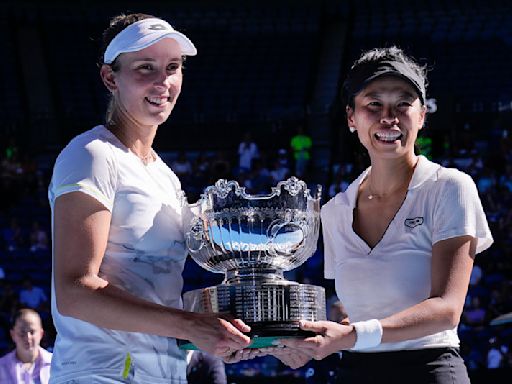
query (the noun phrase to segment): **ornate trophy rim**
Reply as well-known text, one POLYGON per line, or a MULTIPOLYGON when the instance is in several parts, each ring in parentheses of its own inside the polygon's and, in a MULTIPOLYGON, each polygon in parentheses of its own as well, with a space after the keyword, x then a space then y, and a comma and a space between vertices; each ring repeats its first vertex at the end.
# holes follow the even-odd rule
POLYGON ((233 180, 221 179, 217 180, 213 186, 208 186, 201 195, 199 201, 192 205, 198 204, 210 194, 214 194, 223 199, 227 197, 234 187, 234 194, 238 197, 242 197, 248 200, 267 200, 281 195, 283 189, 287 191, 292 196, 297 196, 302 190, 305 197, 316 200, 321 198, 322 186, 318 184, 315 195, 311 195, 311 191, 303 180, 301 180, 292 175, 289 179, 278 182, 276 186, 271 187, 271 192, 268 194, 251 194, 246 192, 246 187, 241 186, 237 181, 233 180))

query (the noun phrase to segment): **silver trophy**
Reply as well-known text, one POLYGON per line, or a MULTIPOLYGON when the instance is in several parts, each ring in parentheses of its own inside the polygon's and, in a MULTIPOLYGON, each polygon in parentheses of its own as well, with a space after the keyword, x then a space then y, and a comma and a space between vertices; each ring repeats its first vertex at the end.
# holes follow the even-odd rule
MULTIPOLYGON (((279 182, 268 195, 249 195, 236 181, 218 180, 214 186, 207 187, 198 202, 190 206, 192 216, 185 220, 185 236, 188 249, 193 259, 202 267, 212 272, 225 274, 225 280, 218 285, 186 292, 184 296, 185 308, 197 312, 231 313, 233 317, 242 319, 245 323, 251 326, 252 348, 270 346, 274 338, 294 336, 305 336, 309 334, 299 329, 299 320, 326 320, 325 292, 323 287, 299 283, 285 279, 283 273, 295 268, 305 262, 316 250, 320 224, 320 204, 321 186, 317 187, 316 195, 312 197, 306 183, 292 176, 288 180, 279 182)), ((181 348, 188 349, 196 348, 191 344, 183 344, 181 348)))

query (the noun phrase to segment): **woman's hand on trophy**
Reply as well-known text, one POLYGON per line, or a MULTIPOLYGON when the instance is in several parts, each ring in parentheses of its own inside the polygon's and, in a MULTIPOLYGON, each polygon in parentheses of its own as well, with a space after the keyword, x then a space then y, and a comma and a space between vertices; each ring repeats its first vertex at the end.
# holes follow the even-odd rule
POLYGON ((301 350, 280 346, 279 347, 263 348, 263 353, 274 356, 278 359, 284 364, 288 366, 293 369, 299 368, 303 366, 311 360, 311 357, 301 351, 301 350))
POLYGON ((193 313, 192 315, 188 338, 192 343, 200 349, 214 355, 224 358, 231 356, 237 351, 246 348, 251 342, 251 338, 242 332, 250 332, 250 327, 239 319, 232 319, 227 316, 225 318, 221 314, 209 313, 193 313))
POLYGON ((303 339, 289 338, 279 340, 280 344, 291 349, 297 350, 306 355, 317 360, 320 360, 331 354, 345 349, 349 349, 354 346, 356 339, 356 334, 353 325, 346 325, 329 321, 319 321, 315 322, 307 321, 301 321, 300 326, 302 330, 311 331, 317 334, 303 339))
POLYGON ((252 348, 246 348, 244 349, 238 350, 230 355, 231 356, 224 357, 223 360, 226 363, 237 363, 243 360, 250 360, 256 357, 264 356, 268 354, 269 353, 264 352, 264 349, 252 348))

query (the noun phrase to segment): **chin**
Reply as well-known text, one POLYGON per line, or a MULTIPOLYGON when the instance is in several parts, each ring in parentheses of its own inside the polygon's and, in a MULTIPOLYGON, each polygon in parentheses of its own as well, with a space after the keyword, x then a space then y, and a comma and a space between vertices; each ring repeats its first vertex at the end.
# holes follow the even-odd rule
POLYGON ((150 123, 150 125, 160 125, 167 121, 171 114, 172 110, 167 112, 163 112, 157 115, 153 115, 152 117, 148 119, 148 123, 150 123))

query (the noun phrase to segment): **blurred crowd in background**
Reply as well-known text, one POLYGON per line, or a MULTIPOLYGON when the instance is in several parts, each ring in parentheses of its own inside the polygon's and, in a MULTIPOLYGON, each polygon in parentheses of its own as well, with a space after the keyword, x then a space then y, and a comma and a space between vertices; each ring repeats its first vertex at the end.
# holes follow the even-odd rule
MULTIPOLYGON (((99 37, 110 17, 124 10, 156 14, 172 22, 198 45, 199 56, 187 59, 182 94, 169 122, 159 128, 154 148, 179 177, 190 203, 196 202, 205 187, 220 179, 236 180, 251 194, 269 193, 272 186, 293 175, 305 180, 312 189, 319 183, 323 188, 323 203, 345 188, 370 164, 356 138, 348 132, 339 98, 340 86, 348 65, 366 48, 396 44, 429 67, 428 120, 417 141, 418 152, 447 167, 455 167, 474 177, 496 243, 476 258, 459 331, 461 351, 473 379, 488 376, 491 371, 512 369, 512 322, 491 326, 492 320, 512 312, 512 46, 512 4, 506 0, 429 1, 417 3, 403 0, 307 0, 185 1, 165 2, 149 0, 143 4, 130 1, 47 1, 4 1, 0 6, 0 50, 10 53, 0 60, 2 113, 0 130, 0 355, 14 348, 9 335, 13 313, 20 307, 33 307, 40 313, 46 333, 40 345, 51 350, 55 336, 50 311, 51 251, 51 222, 47 191, 54 160, 69 138, 103 122, 107 96, 96 65, 99 37)), ((270 357, 225 366, 231 383, 252 383, 264 376, 269 384, 275 379, 289 378, 288 382, 330 384, 339 356, 334 355, 321 362, 313 362, 293 372, 270 357)), ((333 320, 340 309, 332 282, 323 278, 323 247, 320 239, 317 251, 301 266, 288 273, 290 279, 327 287, 327 310, 333 320)), ((205 271, 190 259, 184 268, 185 291, 220 283, 223 276, 205 271)))
MULTIPOLYGON (((447 152, 435 160, 448 167, 456 167, 471 175, 476 183, 496 242, 490 249, 476 258, 465 306, 459 329, 462 353, 470 370, 512 368, 512 325, 490 326, 491 320, 512 311, 512 142, 505 128, 498 141, 486 143, 492 150, 492 157, 472 146, 464 147, 459 143, 447 143, 447 152), (503 163, 504 172, 497 172, 494 164, 488 162, 499 158, 503 163)), ((46 332, 42 345, 50 349, 55 336, 49 311, 51 267, 50 216, 46 194, 52 164, 38 164, 24 153, 24 147, 12 140, 1 140, 8 145, 2 146, 1 173, 2 206, 0 215, 0 352, 6 352, 13 347, 9 338, 10 318, 19 307, 32 307, 41 314, 46 332)), ((187 151, 165 152, 161 155, 180 178, 190 203, 196 202, 205 187, 222 178, 238 181, 250 194, 266 194, 280 181, 298 173, 291 137, 289 146, 270 151, 265 148, 265 143, 253 141, 247 132, 241 139, 239 146, 229 151, 187 151)), ((292 376, 303 377, 313 370, 308 366, 298 372, 287 369, 271 357, 227 366, 227 370, 233 376, 280 376, 286 372, 292 376)), ((290 272, 290 277, 300 282, 324 285, 328 291, 327 305, 329 310, 337 301, 331 282, 323 279, 323 265, 322 246, 320 242, 317 252, 302 266, 290 272)), ((332 182, 323 185, 323 202, 343 190, 367 165, 362 156, 353 162, 332 164, 332 182)), ((223 277, 203 270, 190 259, 184 273, 186 290, 218 284, 223 277)), ((306 162, 299 176, 313 188, 316 184, 316 177, 310 163, 306 162)), ((426 135, 419 140, 418 152, 430 157, 430 141, 426 135)), ((481 137, 474 137, 469 143, 481 142, 481 137)))

